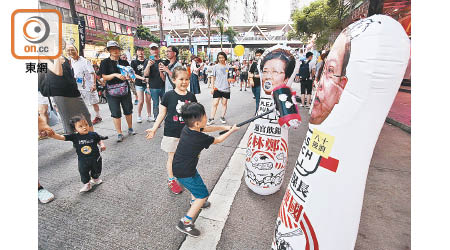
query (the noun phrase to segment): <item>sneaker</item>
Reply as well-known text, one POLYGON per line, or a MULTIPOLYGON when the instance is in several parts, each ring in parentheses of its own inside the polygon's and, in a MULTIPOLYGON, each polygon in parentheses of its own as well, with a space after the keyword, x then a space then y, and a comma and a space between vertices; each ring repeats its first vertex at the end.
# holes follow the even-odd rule
MULTIPOLYGON (((207 201, 202 205, 201 209, 208 208, 212 205, 211 204, 209 201, 207 201)), ((192 207, 192 203, 193 203, 191 199, 190 204, 192 207)))
POLYGON ((136 135, 136 132, 132 129, 134 128, 129 128, 128 131, 128 135, 136 135))
POLYGON ((179 185, 176 180, 172 180, 168 182, 168 186, 171 191, 175 194, 179 194, 182 193, 183 190, 182 189, 179 185))
POLYGON ((196 229, 194 224, 193 223, 185 224, 184 222, 180 221, 179 221, 176 227, 179 231, 193 237, 197 237, 200 235, 200 231, 197 229, 196 229))
POLYGON ((242 91, 242 89, 239 90, 242 91))
POLYGON ((44 203, 48 203, 53 200, 54 200, 54 195, 50 192, 44 188, 38 190, 38 198, 41 203, 46 204, 44 203))
POLYGON ((310 108, 310 105, 305 105, 305 108, 308 109, 310 108))
POLYGON ((222 124, 226 124, 226 121, 224 117, 221 117, 220 119, 222 124))
POLYGON ((102 118, 100 117, 95 117, 95 118, 92 122, 93 126, 94 125, 102 121, 102 118))
POLYGON ((118 134, 117 138, 117 142, 122 142, 123 140, 123 134, 118 134))
POLYGON ((209 126, 210 125, 214 124, 214 119, 208 119, 207 125, 209 126))
POLYGON ((244 91, 247 91, 245 88, 244 91))
POLYGON ((142 117, 138 116, 137 119, 137 123, 142 123, 142 117))
POLYGON ((103 181, 99 178, 95 179, 91 179, 90 182, 92 186, 94 185, 98 185, 102 183, 103 181))
POLYGON ((152 116, 148 116, 147 119, 148 122, 154 122, 157 120, 152 116))
POLYGON ((87 183, 81 188, 79 192, 81 193, 86 192, 92 189, 92 187, 90 183, 89 182, 87 183))
POLYGON ((138 104, 138 100, 135 100, 134 105, 137 105, 138 104))

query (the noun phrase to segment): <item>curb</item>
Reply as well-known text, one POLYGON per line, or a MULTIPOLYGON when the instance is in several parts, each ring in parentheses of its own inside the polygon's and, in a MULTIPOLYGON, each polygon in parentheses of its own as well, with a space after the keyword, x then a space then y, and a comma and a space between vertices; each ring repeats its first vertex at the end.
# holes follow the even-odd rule
POLYGON ((410 134, 411 134, 411 127, 400 122, 393 119, 389 117, 387 117, 385 121, 388 123, 393 125, 401 129, 410 134))

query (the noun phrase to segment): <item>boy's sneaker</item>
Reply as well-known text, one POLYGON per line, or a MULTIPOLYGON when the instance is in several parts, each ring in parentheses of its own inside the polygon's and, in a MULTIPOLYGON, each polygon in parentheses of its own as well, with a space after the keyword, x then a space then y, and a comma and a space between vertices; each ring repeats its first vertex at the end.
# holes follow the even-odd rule
MULTIPOLYGON (((211 204, 209 201, 207 201, 202 205, 201 209, 208 208, 212 205, 211 204)), ((192 203, 193 203, 191 199, 190 204, 192 207, 192 203)))
POLYGON ((102 118, 100 117, 95 117, 93 121, 92 122, 93 126, 94 125, 102 121, 102 118))
POLYGON ((138 116, 137 119, 137 123, 142 123, 142 117, 138 116))
POLYGON ((195 228, 195 226, 192 222, 188 224, 183 223, 185 222, 179 221, 176 227, 179 231, 193 237, 197 237, 200 235, 200 231, 199 230, 195 228))
POLYGON ((136 132, 132 129, 134 128, 129 128, 128 130, 128 134, 131 135, 136 135, 136 132))
POLYGON ((155 122, 156 121, 154 117, 152 116, 148 116, 147 119, 148 122, 155 122))
POLYGON ((138 100, 136 99, 134 103, 134 105, 137 105, 138 104, 138 100))
POLYGON ((220 119, 222 124, 226 124, 226 121, 224 117, 221 117, 220 119))
POLYGON ((214 124, 214 119, 208 119, 207 125, 209 126, 210 125, 214 124))
POLYGON ((92 189, 92 187, 89 181, 88 183, 87 183, 81 188, 79 192, 81 193, 86 192, 92 189))
POLYGON ((118 134, 117 138, 117 142, 122 142, 123 140, 123 136, 124 138, 123 134, 118 134))
POLYGON ((168 183, 168 186, 171 191, 175 194, 179 194, 183 191, 181 187, 179 185, 175 179, 174 180, 170 180, 168 183))
POLYGON ((91 179, 90 181, 91 185, 98 185, 102 183, 103 181, 99 178, 95 179, 91 179))
POLYGON ((50 202, 50 201, 54 200, 54 195, 46 189, 42 188, 43 189, 38 190, 38 198, 40 202, 45 204, 46 203, 50 202))

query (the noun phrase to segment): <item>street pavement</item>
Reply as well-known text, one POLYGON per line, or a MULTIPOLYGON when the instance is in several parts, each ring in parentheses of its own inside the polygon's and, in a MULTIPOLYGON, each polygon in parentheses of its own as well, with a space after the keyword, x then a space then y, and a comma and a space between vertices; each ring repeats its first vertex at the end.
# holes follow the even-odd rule
MULTIPOLYGON (((71 143, 49 139, 39 141, 39 179, 42 185, 55 194, 55 200, 47 204, 39 204, 38 210, 39 220, 39 249, 179 249, 186 236, 175 229, 176 223, 185 213, 189 207, 189 192, 185 191, 179 195, 171 194, 167 186, 167 176, 165 166, 167 156, 160 148, 163 131, 163 126, 159 129, 155 138, 149 141, 145 139, 145 130, 154 124, 146 121, 140 124, 136 123, 137 109, 134 105, 134 128, 138 134, 133 136, 126 135, 124 141, 120 143, 115 142, 116 135, 107 104, 101 104, 101 111, 103 121, 95 126, 95 131, 111 138, 105 141, 107 149, 102 155, 103 159, 102 184, 85 194, 77 193, 82 185, 77 168, 77 157, 71 143)), ((355 249, 410 249, 410 135, 400 129, 385 123, 376 146, 369 170, 359 232, 355 249)), ((276 217, 287 183, 291 174, 307 129, 308 113, 301 108, 302 118, 304 122, 300 128, 289 131, 289 158, 286 177, 281 191, 269 196, 260 196, 249 190, 243 180, 232 204, 229 216, 225 224, 217 249, 270 249, 276 217)), ((247 129, 245 125, 222 144, 212 146, 201 153, 198 168, 209 191, 213 190, 247 129)), ((229 125, 243 121, 251 117, 254 113, 255 103, 251 91, 239 91, 239 87, 233 87, 228 107, 227 120, 229 125)), ((201 84, 202 93, 196 97, 205 107, 209 117, 212 97, 205 85, 201 84)), ((56 125, 54 130, 62 134, 61 125, 56 125)), ((217 125, 221 108, 219 107, 216 119, 217 125)), ((125 121, 122 122, 123 130, 127 128, 125 121)))

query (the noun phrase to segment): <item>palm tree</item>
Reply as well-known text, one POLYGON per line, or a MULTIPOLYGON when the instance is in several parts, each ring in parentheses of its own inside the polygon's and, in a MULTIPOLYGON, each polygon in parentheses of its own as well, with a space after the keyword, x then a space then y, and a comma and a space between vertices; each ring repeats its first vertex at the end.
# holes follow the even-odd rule
POLYGON ((159 19, 159 29, 160 37, 160 41, 164 41, 163 33, 162 18, 162 0, 154 0, 154 2, 156 6, 157 12, 159 19))
POLYGON ((211 22, 215 19, 221 16, 228 16, 229 12, 228 4, 228 0, 198 0, 198 5, 202 7, 206 10, 206 15, 208 30, 208 49, 210 48, 211 26, 211 22))
POLYGON ((223 50, 222 39, 225 29, 224 31, 224 21, 220 19, 217 19, 216 21, 216 25, 218 26, 220 37, 220 43, 221 51, 223 50))
POLYGON ((177 9, 187 16, 188 20, 188 31, 189 45, 189 49, 192 47, 191 42, 191 20, 198 18, 202 20, 202 21, 204 25, 205 17, 204 13, 203 13, 196 9, 197 0, 177 0, 171 5, 170 10, 173 11, 177 9))

